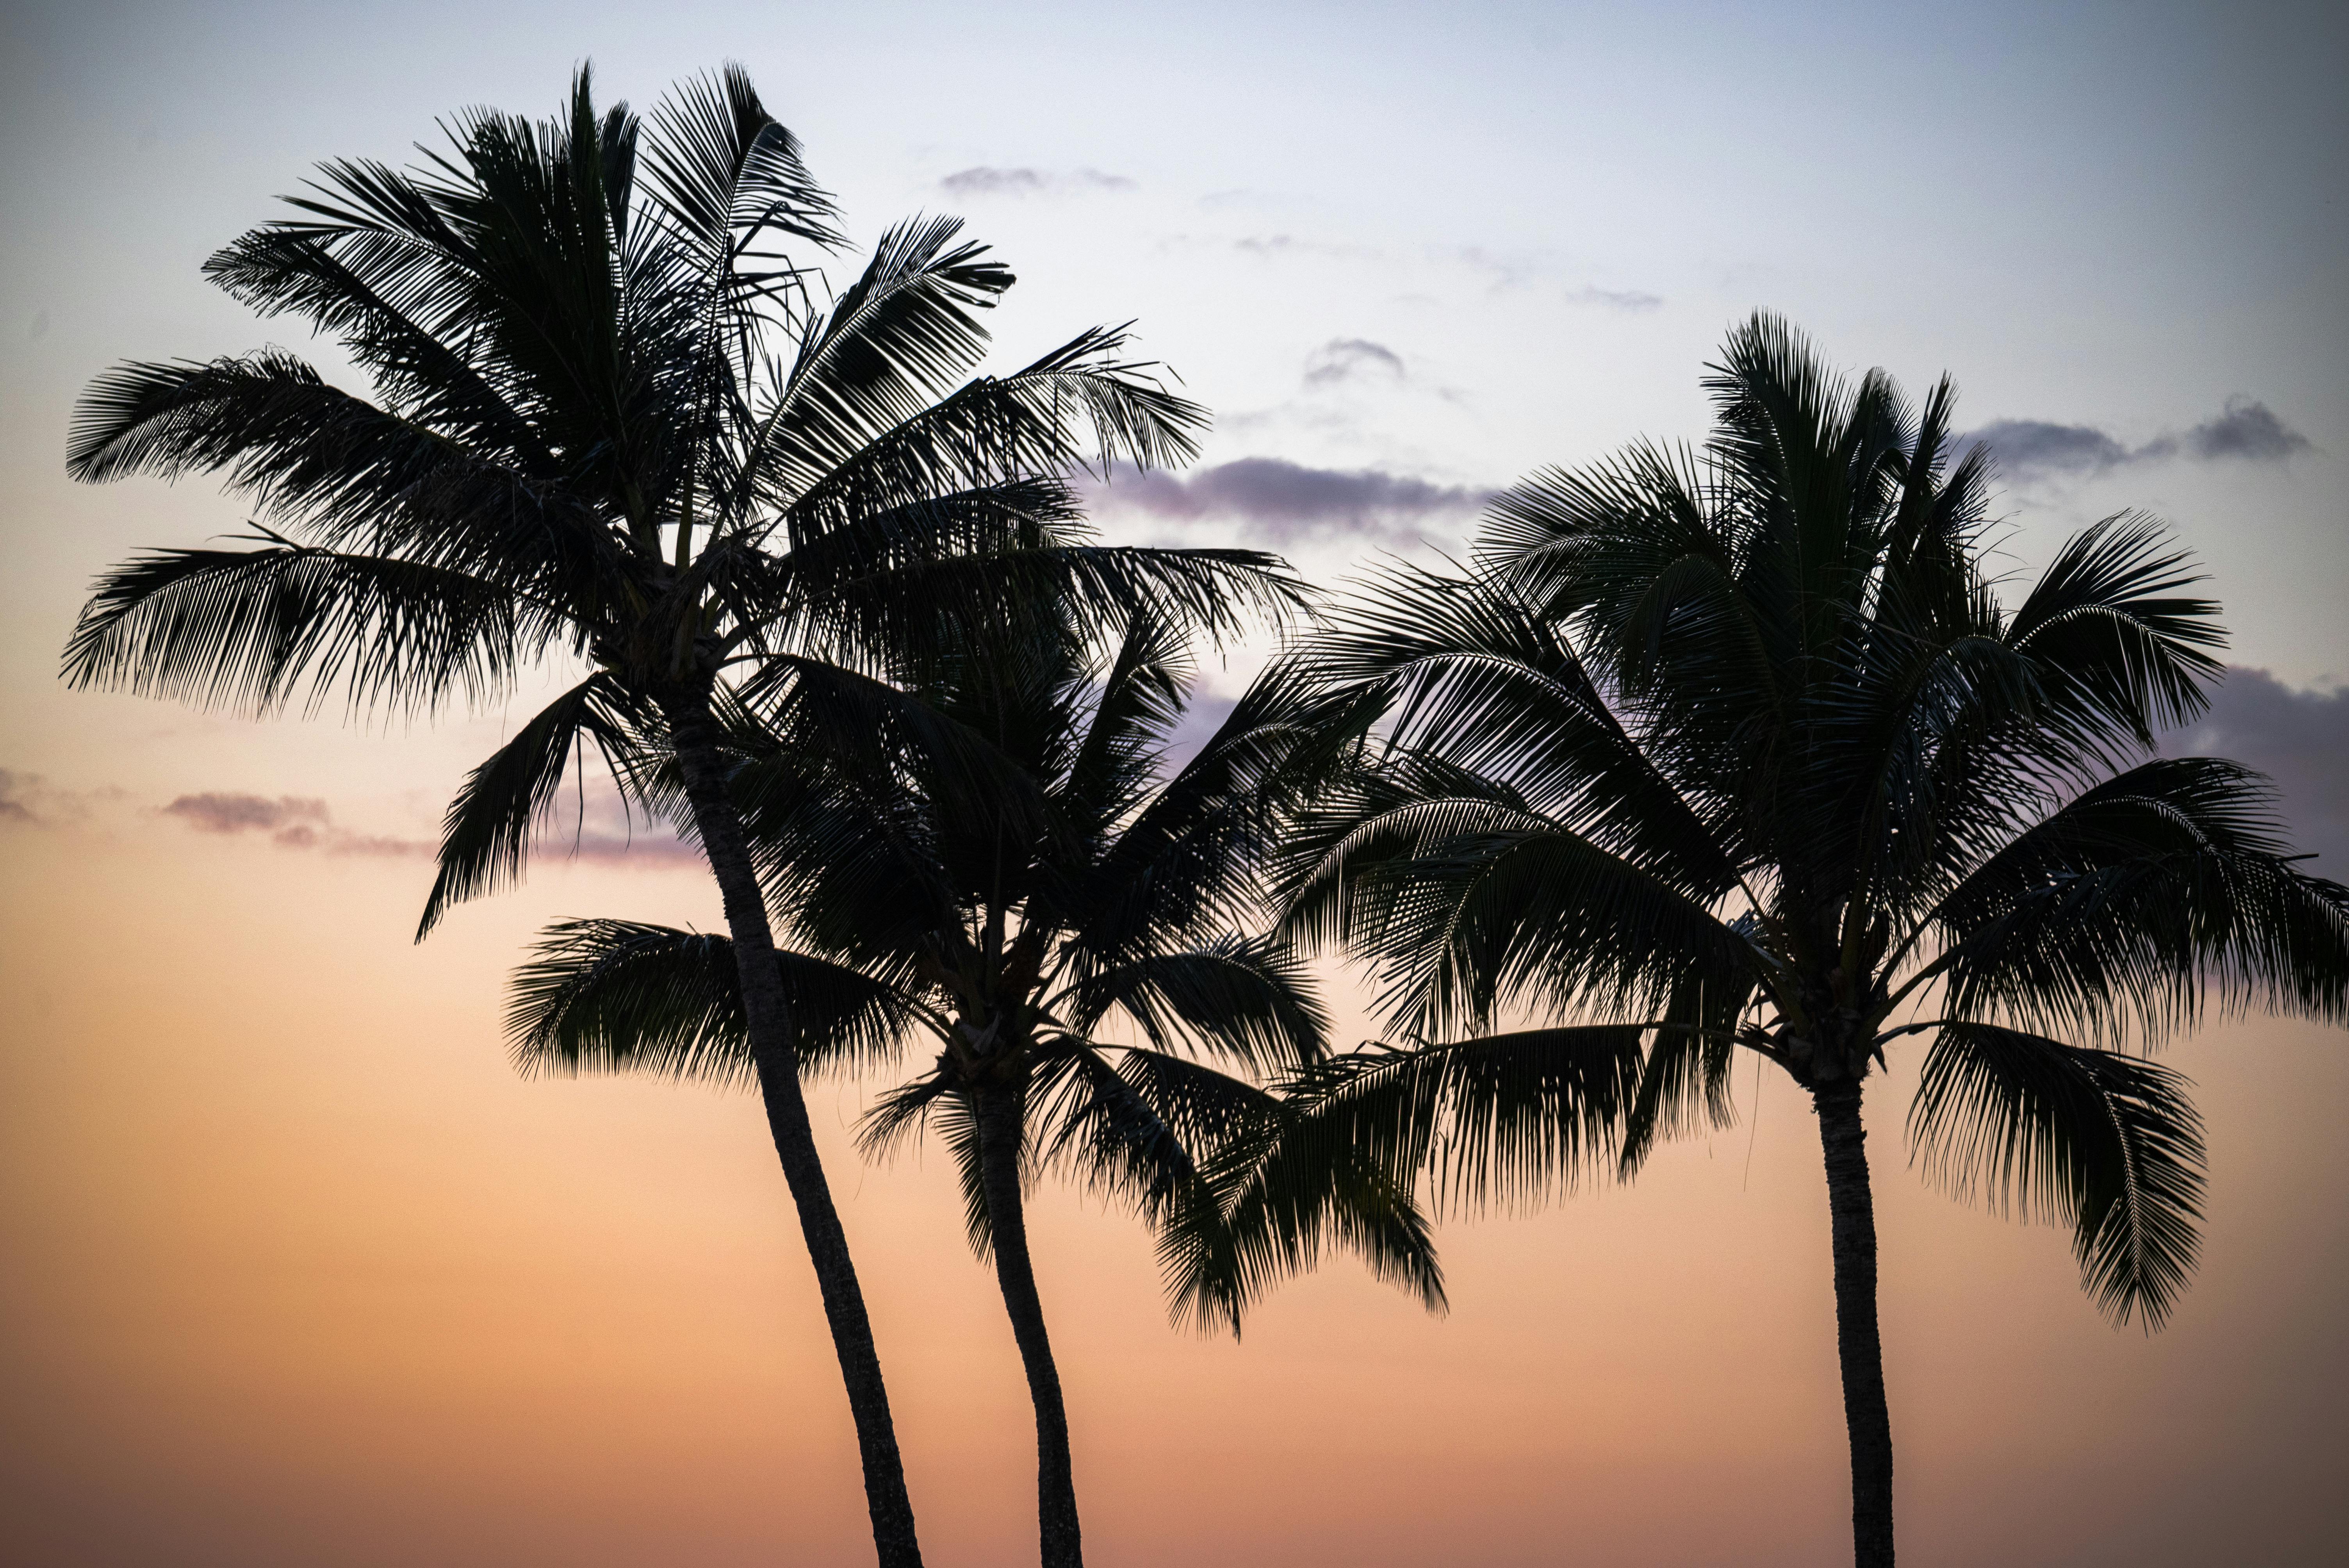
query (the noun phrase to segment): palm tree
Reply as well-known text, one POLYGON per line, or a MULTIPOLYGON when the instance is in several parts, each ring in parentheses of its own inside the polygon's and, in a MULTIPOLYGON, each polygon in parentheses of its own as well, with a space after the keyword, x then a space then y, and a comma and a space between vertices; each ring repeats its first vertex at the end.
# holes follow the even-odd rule
POLYGON ((564 655, 589 670, 469 777, 450 808, 419 937, 449 906, 518 876, 570 759, 592 741, 625 782, 672 758, 742 959, 744 1024, 772 1133, 816 1272, 851 1400, 881 1562, 920 1560, 866 1310, 807 1120, 765 905, 721 769, 720 716, 747 665, 783 700, 890 724, 895 695, 862 670, 952 603, 981 614, 1046 588, 1097 614, 1147 598, 1211 605, 1282 592, 1270 558, 1240 552, 1118 551, 1085 543, 1063 480, 1090 426, 1098 459, 1158 463, 1187 457, 1201 412, 1121 359, 1119 332, 1090 331, 1014 375, 968 378, 987 341, 975 318, 1013 279, 945 219, 900 224, 828 305, 783 248, 835 249, 832 205, 739 68, 679 88, 643 125, 621 105, 599 112, 583 68, 564 112, 543 123, 480 109, 455 119, 449 149, 406 173, 371 161, 327 164, 290 219, 249 232, 206 264, 215 282, 264 315, 292 314, 336 341, 374 384, 372 398, 344 391, 281 349, 201 363, 127 364, 96 379, 77 413, 68 465, 79 480, 216 471, 268 520, 242 548, 157 551, 103 577, 66 652, 68 680, 268 713, 302 693, 409 712, 500 696, 524 665, 564 655))
MULTIPOLYGON (((2146 1054, 2205 1016, 2256 1005, 2338 1022, 2349 1006, 2349 891, 2294 864, 2261 778, 2228 760, 2154 757, 2155 734, 2201 711, 2222 634, 2188 562, 2147 519, 2116 516, 2069 540, 2018 605, 2004 607, 1982 569, 1988 459, 1979 447, 1952 459, 1947 379, 1913 411, 1881 371, 1847 384, 1780 320, 1759 315, 1734 332, 1711 381, 1718 425, 1702 453, 1642 444, 1588 469, 1539 473, 1498 500, 1468 570, 1443 576, 1398 567, 1338 614, 1304 668, 1380 715, 1351 777, 1313 808, 1284 872, 1289 934, 1338 941, 1375 960, 1403 1045, 1336 1058, 1299 1084, 1300 1118, 1279 1153, 1293 1168, 1317 1146, 1432 1171, 1455 1198, 1525 1192, 1605 1161, 1628 1177, 1661 1133, 1727 1111, 1730 1062, 1740 1046, 1787 1073, 1817 1110, 1831 1216, 1837 1338, 1850 1441, 1856 1562, 1893 1563, 1892 1450, 1877 1326, 1877 1235, 1860 1107, 1869 1074, 1913 1036, 1928 1042, 1908 1130, 1930 1176, 2069 1222, 2086 1289, 2110 1315, 2158 1326, 2188 1281, 2196 1254, 2203 1144, 2184 1081, 2146 1054), (1557 1026, 1495 1036, 1495 1021, 1531 1016, 1557 1026)), ((1228 1177, 1241 1191, 1289 1178, 1243 1160, 1228 1177)))
MULTIPOLYGON (((935 749, 898 748, 878 767, 846 767, 792 737, 743 736, 750 758, 736 773, 756 854, 809 951, 781 954, 786 985, 831 998, 799 1009, 822 1043, 801 1050, 802 1064, 868 1062, 881 1036, 925 1038, 937 1051, 931 1069, 884 1096, 865 1119, 864 1143, 877 1152, 930 1123, 957 1158, 973 1248, 993 1264, 1036 1408, 1040 1553, 1047 1568, 1075 1568, 1082 1557, 1067 1417, 1025 1230, 1023 1184, 1043 1165, 1135 1204, 1159 1232, 1170 1274, 1187 1284, 1176 1311, 1239 1325, 1235 1262, 1244 1251, 1298 1266, 1337 1240, 1434 1305, 1442 1295, 1424 1223, 1403 1187, 1357 1163, 1281 1213, 1258 1209, 1228 1223, 1202 1172, 1216 1147, 1282 1111, 1271 1095, 1194 1058, 1211 1054, 1252 1069, 1299 1069, 1323 1056, 1327 1024, 1294 958, 1278 944, 1236 934, 1260 907, 1258 876, 1308 724, 1289 684, 1268 682, 1250 691, 1191 760, 1156 782, 1189 677, 1187 641, 1172 617, 1144 614, 1097 657, 1069 635, 990 634, 918 683, 926 703, 1015 762, 1026 789, 969 782, 935 749)), ((553 927, 514 988, 513 1038, 524 1071, 636 1070, 738 1079, 747 1068, 734 967, 718 939, 659 927, 590 920, 553 927)))

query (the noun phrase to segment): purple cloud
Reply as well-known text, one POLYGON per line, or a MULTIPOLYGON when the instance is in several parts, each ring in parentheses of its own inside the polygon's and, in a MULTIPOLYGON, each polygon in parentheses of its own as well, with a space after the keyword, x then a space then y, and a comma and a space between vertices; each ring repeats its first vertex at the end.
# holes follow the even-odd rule
POLYGON ((2207 460, 2233 458, 2257 461, 2280 461, 2313 449, 2313 444, 2303 435, 2289 428, 2261 402, 2238 397, 2230 398, 2222 414, 2192 428, 2181 439, 2188 454, 2207 460))
MULTIPOLYGON (((326 802, 314 798, 266 797, 248 793, 211 791, 180 796, 160 810, 197 831, 225 836, 253 835, 282 849, 360 858, 433 858, 438 846, 430 841, 357 832, 336 823, 326 802)), ((699 851, 660 824, 632 825, 616 795, 591 789, 587 810, 567 826, 559 820, 547 824, 537 843, 537 855, 603 863, 655 867, 699 862, 699 851)))
POLYGON ((425 841, 357 834, 334 824, 325 800, 286 796, 271 798, 247 793, 211 791, 180 796, 160 810, 163 815, 177 818, 195 831, 219 835, 262 834, 281 849, 318 850, 334 854, 377 856, 429 856, 434 847, 425 841))
POLYGON ((946 176, 940 181, 941 189, 957 199, 1012 197, 1075 191, 1122 191, 1135 189, 1136 182, 1130 178, 1087 168, 1065 173, 1024 167, 974 166, 946 176))
POLYGON ((323 799, 289 797, 272 799, 246 793, 206 792, 180 796, 161 810, 164 815, 177 817, 198 831, 219 834, 232 834, 255 830, 274 832, 300 831, 327 821, 329 813, 323 799))
POLYGON ((1273 458, 1247 458, 1198 470, 1186 477, 1123 469, 1109 485, 1091 487, 1095 507, 1174 521, 1217 518, 1236 521, 1256 538, 1284 544, 1332 536, 1356 536, 1397 542, 1414 542, 1428 527, 1449 529, 1468 521, 1491 498, 1489 490, 1443 484, 1374 469, 1347 470, 1316 469, 1273 458))
POLYGON ((1980 443, 1989 449, 2002 473, 2020 481, 2057 475, 2076 477, 2095 475, 2123 465, 2183 457, 2204 461, 2232 459, 2277 463, 2315 449, 2306 437, 2288 426, 2262 402, 2236 396, 2229 398, 2222 412, 2179 433, 2161 435, 2134 449, 2095 427, 2026 419, 1997 420, 1957 439, 1960 447, 1980 443))

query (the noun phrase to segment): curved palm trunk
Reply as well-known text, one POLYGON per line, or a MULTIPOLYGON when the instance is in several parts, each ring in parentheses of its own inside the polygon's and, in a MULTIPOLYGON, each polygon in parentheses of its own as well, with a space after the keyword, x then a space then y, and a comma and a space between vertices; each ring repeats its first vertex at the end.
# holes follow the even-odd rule
POLYGON ((1043 1568, 1080 1568, 1082 1562, 1080 1524, 1073 1486, 1067 1417, 1027 1244, 1019 1168, 1023 1115, 1021 1092, 1015 1088, 996 1088, 978 1094, 977 1114, 982 1179, 997 1274, 1023 1361, 1036 1414, 1040 1557, 1043 1568))
POLYGON ((880 1568, 920 1568, 921 1555, 888 1401, 862 1292, 815 1143, 799 1078, 797 1057, 765 907, 736 808, 725 789, 714 721, 705 695, 667 709, 683 780, 709 862, 719 886, 738 965, 747 1031, 769 1125, 812 1261, 856 1427, 873 1531, 880 1568))
POLYGON ((1847 1080, 1813 1089, 1820 1126, 1830 1205, 1838 1348, 1850 1449, 1855 1561, 1858 1568, 1891 1568, 1895 1559, 1892 1507, 1892 1449, 1877 1310, 1878 1252, 1858 1083, 1847 1080))

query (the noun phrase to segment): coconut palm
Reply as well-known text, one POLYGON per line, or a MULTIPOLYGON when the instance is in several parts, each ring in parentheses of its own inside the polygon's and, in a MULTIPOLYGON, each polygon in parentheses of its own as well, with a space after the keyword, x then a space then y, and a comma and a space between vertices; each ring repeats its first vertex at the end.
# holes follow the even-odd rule
MULTIPOLYGON (((863 1027, 885 1023, 936 1051, 931 1069, 884 1096, 865 1119, 864 1143, 876 1153, 929 1124, 956 1157, 973 1248, 993 1263, 1036 1409, 1041 1561, 1054 1568, 1082 1562, 1068 1422, 1025 1228, 1024 1184, 1040 1168, 1056 1167, 1135 1206, 1160 1232, 1170 1274, 1187 1283, 1176 1312, 1239 1326, 1232 1259, 1269 1250, 1294 1267, 1339 1241, 1434 1305, 1442 1293, 1424 1224, 1403 1186, 1359 1162, 1277 1214, 1259 1207, 1228 1224, 1201 1172, 1219 1146, 1283 1110, 1266 1091, 1195 1059, 1214 1056, 1247 1069, 1296 1071, 1323 1055, 1327 1023, 1293 957, 1278 944, 1237 934, 1260 908, 1258 876, 1303 738, 1318 734, 1288 684, 1268 682, 1248 692, 1192 759, 1160 782, 1162 754, 1184 711, 1188 642, 1173 618, 1145 614, 1093 657, 1080 638, 990 634, 918 684, 926 704, 1013 760, 1030 789, 974 787, 934 748, 896 748, 881 767, 854 767, 791 738, 746 733, 735 787, 746 797, 752 849, 807 951, 781 955, 787 983, 835 999, 798 1016, 824 1022, 802 1063, 869 1061, 863 1027)), ((747 1070, 734 967, 717 938, 655 927, 595 920, 554 926, 515 985, 514 1041, 524 1070, 634 1069, 730 1079, 747 1070)))
POLYGON ((744 1024, 773 1136, 817 1274, 854 1418, 882 1562, 917 1563, 915 1530, 865 1310, 803 1106, 765 906, 721 769, 720 711, 749 661, 780 702, 820 706, 849 727, 924 723, 862 670, 951 603, 982 614, 1046 589, 1095 614, 1148 599, 1219 607, 1277 588, 1268 556, 1101 549, 1083 542, 1062 476, 1081 455, 1152 464, 1185 457, 1201 414, 1121 357, 1120 334, 1091 331, 1016 374, 971 377, 987 340, 975 317, 1013 278, 944 219, 889 230, 856 278, 829 302, 789 250, 817 258, 843 242, 792 137, 732 68, 680 88, 643 125, 621 105, 599 111, 582 69, 564 112, 543 123, 481 109, 454 119, 448 149, 409 171, 357 160, 326 165, 292 218, 249 232, 206 264, 214 281, 264 315, 290 314, 336 342, 373 384, 371 397, 343 390, 283 349, 210 361, 126 364, 94 381, 76 417, 68 463, 78 479, 217 472, 266 520, 238 547, 154 552, 103 577, 67 650, 68 679, 262 712, 340 692, 354 707, 413 711, 501 697, 525 665, 567 658, 586 672, 469 777, 450 808, 424 921, 517 876, 570 761, 592 741, 625 781, 661 758, 673 761, 745 967, 744 1024))
MULTIPOLYGON (((2087 1292, 2114 1317, 2158 1326, 2188 1282, 2196 1253, 2203 1143, 2184 1081, 2145 1054, 2209 1015, 2256 1006, 2339 1022, 2349 985, 2349 891, 2293 863, 2264 779, 2230 761, 2153 756, 2155 735, 2202 710, 2222 634, 2189 562, 2147 519, 2114 517, 2067 541, 2018 604, 2003 605, 1982 569, 1988 457, 1952 451, 1949 381, 1912 409, 1881 371, 1847 384, 1784 323, 1760 315, 1734 332, 1711 381, 1718 424, 1701 453, 1642 444, 1585 470, 1543 472, 1500 497, 1465 572, 1390 571, 1340 613, 1307 661, 1312 677, 1375 708, 1357 772, 1314 808, 1285 871, 1288 934, 1338 941, 1375 962, 1402 1044, 1339 1058, 1299 1085, 1302 1119, 1277 1152, 1293 1168, 1318 1144, 1430 1171, 1455 1199, 1523 1193, 1598 1164, 1629 1176, 1662 1133, 1726 1113, 1730 1062, 1741 1046, 1789 1075, 1816 1108, 1826 1170, 1857 1563, 1892 1563, 1892 1450, 1876 1315, 1877 1244, 1861 1102, 1873 1071, 1914 1039, 1925 1047, 1908 1130, 1928 1175, 2069 1222, 2087 1292), (1506 1020, 1557 1026, 1495 1035, 1506 1020)), ((1241 1191, 1287 1180, 1278 1164, 1237 1161, 1227 1177, 1241 1191)))

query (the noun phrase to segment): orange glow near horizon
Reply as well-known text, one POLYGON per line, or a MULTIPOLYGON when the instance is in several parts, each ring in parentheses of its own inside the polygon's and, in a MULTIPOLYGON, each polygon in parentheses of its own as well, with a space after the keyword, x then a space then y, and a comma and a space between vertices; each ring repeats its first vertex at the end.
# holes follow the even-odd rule
MULTIPOLYGON (((11 1536, 37 1562, 594 1564, 867 1560, 846 1408, 763 1127, 749 1098, 633 1080, 518 1081, 497 1037, 502 975, 540 918, 574 912, 710 922, 714 903, 694 873, 545 865, 522 895, 472 907, 421 948, 406 943, 421 871, 414 862, 305 856, 150 824, 119 833, 13 831, 6 900, 5 1246, 11 1536)), ((1433 1318, 1343 1258, 1277 1294, 1236 1344, 1171 1329, 1140 1225, 1061 1188, 1039 1200, 1035 1250, 1071 1402, 1090 1553, 1100 1563, 1816 1563, 1837 1554, 1847 1501, 1816 1141, 1792 1091, 1740 1076, 1741 1125, 1668 1150, 1638 1184, 1444 1230, 1452 1313, 1433 1318)), ((2080 1295, 2063 1232, 2005 1222, 1929 1192, 1903 1165, 1900 1071, 1871 1102, 1904 1539, 1910 1562, 2065 1561, 2289 1561, 2323 1529, 2344 1440, 2334 1408, 2348 1161, 2325 1119, 2349 1086, 2337 1034, 2257 1021, 2215 1027, 2177 1050, 2212 1128, 2212 1207, 2202 1274, 2166 1334, 2107 1328, 2080 1295), (2214 1495, 2240 1532, 2247 1492, 2260 1497, 2264 1542, 2194 1539, 2214 1495)), ((988 1274, 969 1257, 943 1159, 864 1167, 846 1143, 861 1086, 823 1086, 814 1107, 874 1313, 930 1561, 973 1568, 1032 1561, 1032 1432, 1017 1361, 988 1274)))

